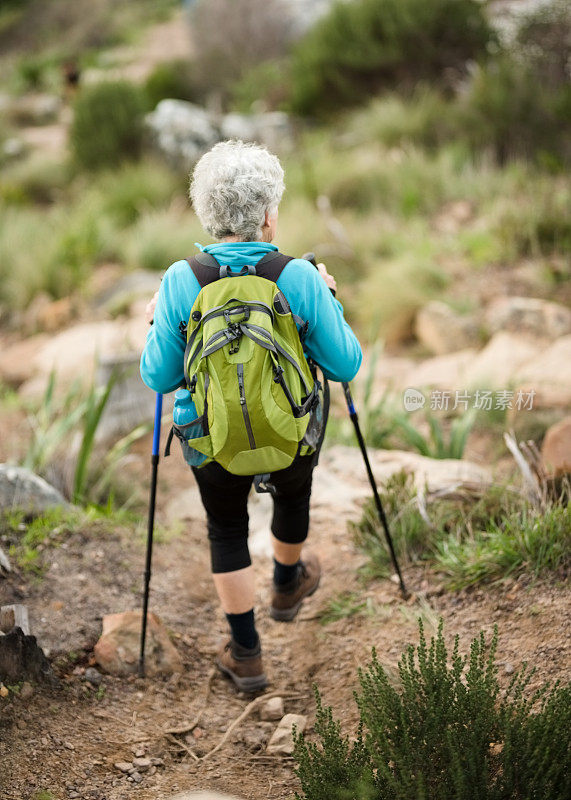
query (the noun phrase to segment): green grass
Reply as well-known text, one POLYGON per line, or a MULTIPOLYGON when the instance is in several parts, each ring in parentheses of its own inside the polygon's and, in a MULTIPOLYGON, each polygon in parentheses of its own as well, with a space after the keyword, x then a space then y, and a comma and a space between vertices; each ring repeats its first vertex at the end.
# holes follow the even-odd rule
MULTIPOLYGON (((427 562, 445 577, 450 588, 460 588, 474 584, 500 581, 509 575, 529 574, 533 577, 551 575, 563 577, 571 566, 571 508, 563 501, 553 501, 537 507, 513 488, 498 485, 476 492, 459 488, 452 493, 432 496, 420 495, 415 491, 411 477, 402 472, 390 480, 381 494, 398 558, 403 564, 427 562)), ((356 540, 370 560, 364 571, 367 576, 390 574, 390 560, 374 504, 370 500, 364 507, 362 519, 353 529, 356 540)))
POLYGON ((25 572, 41 576, 46 568, 42 555, 42 550, 59 546, 71 535, 82 528, 85 523, 85 518, 81 512, 76 509, 66 509, 59 506, 45 511, 42 515, 30 518, 24 512, 10 512, 0 516, 0 527, 3 536, 7 537, 12 543, 9 548, 9 553, 16 561, 20 569, 25 572))

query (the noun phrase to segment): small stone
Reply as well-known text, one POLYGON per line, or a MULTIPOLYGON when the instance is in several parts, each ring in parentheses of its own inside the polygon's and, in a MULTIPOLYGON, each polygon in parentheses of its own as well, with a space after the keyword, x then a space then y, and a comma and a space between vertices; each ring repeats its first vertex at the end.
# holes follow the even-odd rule
POLYGON ((72 743, 68 742, 64 742, 64 747, 69 750, 72 751, 76 750, 75 749, 75 747, 72 743))
POLYGON ((88 667, 85 671, 85 680, 94 686, 99 686, 104 678, 99 671, 92 667, 88 667))
POLYGON ((143 779, 143 777, 140 773, 136 772, 135 772, 130 776, 133 782, 137 783, 141 783, 143 779))
POLYGON ((117 762, 113 764, 115 768, 123 773, 129 773, 129 772, 133 767, 132 763, 126 762, 117 762))
POLYGON ((154 757, 150 759, 153 766, 164 766, 165 762, 162 758, 154 757))
POLYGON ((274 697, 269 699, 266 703, 262 705, 260 712, 260 719, 264 721, 270 721, 281 720, 284 715, 284 702, 282 697, 274 697))
POLYGON ((133 759, 133 765, 137 770, 141 771, 145 771, 149 769, 152 765, 151 759, 147 758, 140 757, 133 759))
POLYGON ((34 689, 32 685, 28 682, 24 682, 20 690, 19 696, 24 700, 30 699, 34 694, 34 689))
POLYGON ((266 751, 271 754, 282 755, 290 755, 294 752, 293 730, 294 724, 298 733, 302 733, 305 729, 307 724, 307 717, 302 715, 294 714, 286 714, 279 723, 271 738, 266 751))
POLYGON ((515 671, 515 667, 510 663, 506 663, 504 667, 504 672, 509 675, 514 673, 515 671))

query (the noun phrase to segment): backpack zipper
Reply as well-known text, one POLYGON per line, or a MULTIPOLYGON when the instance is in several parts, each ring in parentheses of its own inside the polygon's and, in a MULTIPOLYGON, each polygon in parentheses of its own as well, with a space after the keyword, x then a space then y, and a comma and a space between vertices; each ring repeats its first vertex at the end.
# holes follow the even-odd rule
POLYGON ((245 394, 244 377, 244 365, 240 362, 237 366, 237 371, 240 399, 240 403, 242 410, 245 425, 249 441, 250 449, 256 449, 256 445, 254 437, 245 394))

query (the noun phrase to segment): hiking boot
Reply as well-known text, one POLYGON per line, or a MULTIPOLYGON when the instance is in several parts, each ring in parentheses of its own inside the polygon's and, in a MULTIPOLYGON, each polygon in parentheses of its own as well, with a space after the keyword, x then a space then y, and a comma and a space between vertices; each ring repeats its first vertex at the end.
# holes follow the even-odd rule
POLYGON ((317 556, 309 552, 300 564, 297 576, 290 583, 278 586, 274 583, 270 611, 270 616, 274 619, 280 621, 292 621, 297 614, 304 598, 313 594, 318 587, 321 575, 321 568, 317 556))
POLYGON ((264 689, 268 682, 263 670, 261 655, 261 646, 259 640, 256 647, 252 649, 246 648, 236 642, 231 637, 219 651, 216 662, 219 669, 230 677, 239 690, 245 692, 254 692, 264 689))

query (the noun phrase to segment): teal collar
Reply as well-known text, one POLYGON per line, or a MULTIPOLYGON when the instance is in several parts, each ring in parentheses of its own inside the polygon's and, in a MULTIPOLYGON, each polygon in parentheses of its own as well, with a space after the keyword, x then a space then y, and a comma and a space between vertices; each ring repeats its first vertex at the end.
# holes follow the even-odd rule
POLYGON ((228 265, 231 269, 235 268, 239 269, 247 264, 251 264, 255 265, 263 256, 270 252, 279 250, 276 246, 270 243, 258 242, 219 242, 204 247, 198 243, 196 243, 197 248, 204 252, 208 253, 215 257, 221 264, 228 265))

